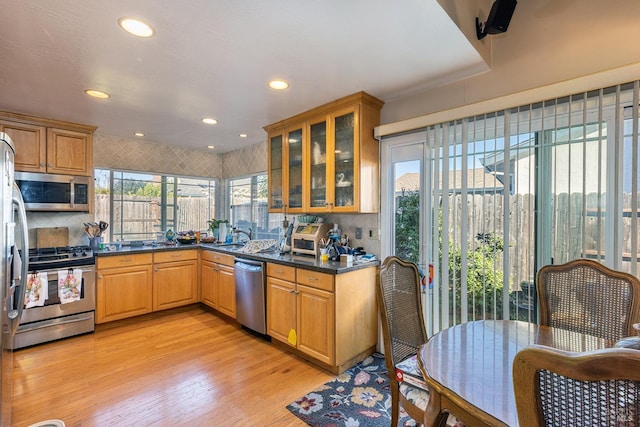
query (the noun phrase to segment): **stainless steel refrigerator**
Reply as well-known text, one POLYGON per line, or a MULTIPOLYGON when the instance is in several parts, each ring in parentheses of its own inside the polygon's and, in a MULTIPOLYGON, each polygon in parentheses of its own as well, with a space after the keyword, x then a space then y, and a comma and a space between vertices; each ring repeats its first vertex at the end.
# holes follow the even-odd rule
POLYGON ((12 341, 19 323, 24 303, 24 293, 28 270, 28 236, 25 209, 19 189, 15 183, 14 176, 14 166, 15 150, 11 139, 4 133, 0 131, 0 144, 2 148, 2 162, 0 183, 2 187, 2 197, 0 201, 2 208, 2 222, 0 226, 0 240, 2 244, 2 264, 1 275, 2 315, 1 325, 2 329, 0 375, 1 400, 0 405, 0 426, 11 426, 11 406, 13 379, 13 362, 12 341))

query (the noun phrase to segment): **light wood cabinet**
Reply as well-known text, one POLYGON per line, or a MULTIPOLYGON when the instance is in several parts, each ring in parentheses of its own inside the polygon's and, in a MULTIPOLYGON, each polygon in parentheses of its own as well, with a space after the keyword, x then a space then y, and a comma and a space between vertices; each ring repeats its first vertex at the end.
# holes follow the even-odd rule
POLYGON ((199 298, 198 285, 198 249, 180 250, 110 256, 98 256, 96 260, 97 271, 96 324, 113 321, 198 302, 199 298))
POLYGON ((14 143, 16 151, 15 160, 15 171, 93 176, 93 133, 96 127, 59 121, 0 111, 0 131, 6 132, 11 138, 14 143))
POLYGON ((31 172, 46 172, 46 127, 42 126, 11 122, 2 120, 0 123, 0 131, 7 133, 12 140, 16 149, 15 162, 15 169, 20 171, 31 172))
POLYGON ((96 263, 97 274, 96 317, 96 323, 103 323, 149 313, 153 310, 152 301, 153 280, 152 269, 152 254, 144 254, 126 255, 107 257, 98 257, 96 263))
POLYGON ((235 278, 234 277, 234 258, 233 256, 212 251, 203 251, 201 265, 201 290, 200 301, 209 306, 232 318, 236 318, 235 278))
POLYGON ((47 151, 46 173, 67 174, 89 176, 93 176, 93 139, 92 134, 62 129, 50 128, 47 131, 47 151))
POLYGON ((373 128, 379 124, 383 101, 363 92, 359 92, 281 121, 265 126, 268 136, 269 211, 277 212, 301 213, 305 212, 324 213, 375 213, 379 211, 379 145, 373 134, 373 128))
POLYGON ((182 250, 154 253, 153 294, 153 311, 177 307, 194 303, 199 302, 198 287, 198 263, 197 249, 191 250, 182 250))
POLYGON ((269 263, 267 267, 267 325, 268 335, 275 339, 292 346, 302 352, 327 365, 333 365, 334 359, 334 313, 333 276, 328 274, 269 263))
POLYGON ((377 309, 375 295, 375 267, 368 268, 335 275, 299 268, 290 267, 272 263, 267 263, 267 332, 274 340, 294 349, 304 356, 326 368, 338 373, 343 371, 372 353, 377 342, 377 309))

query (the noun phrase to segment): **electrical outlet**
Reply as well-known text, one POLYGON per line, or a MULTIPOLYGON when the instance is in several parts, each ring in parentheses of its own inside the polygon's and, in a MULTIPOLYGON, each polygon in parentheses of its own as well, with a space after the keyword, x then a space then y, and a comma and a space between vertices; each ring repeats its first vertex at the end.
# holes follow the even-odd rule
POLYGON ((379 232, 378 229, 368 229, 367 235, 370 240, 378 240, 379 236, 379 232))
POLYGON ((360 227, 356 227, 355 230, 355 239, 362 239, 362 228, 360 227))

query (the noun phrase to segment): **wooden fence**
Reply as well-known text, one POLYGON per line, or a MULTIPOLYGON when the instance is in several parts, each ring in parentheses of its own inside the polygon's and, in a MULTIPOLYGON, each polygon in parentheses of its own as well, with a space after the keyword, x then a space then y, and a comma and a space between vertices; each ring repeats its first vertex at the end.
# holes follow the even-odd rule
MULTIPOLYGON (((160 198, 153 198, 137 196, 125 196, 122 203, 114 203, 114 210, 112 219, 110 215, 109 195, 100 194, 96 196, 95 207, 95 216, 97 220, 113 221, 111 232, 117 235, 122 235, 125 240, 156 239, 156 233, 164 231, 170 228, 176 231, 200 230, 204 231, 208 229, 207 221, 213 218, 213 207, 209 207, 208 200, 197 198, 178 198, 177 222, 169 221, 164 228, 161 222, 160 198), (126 210, 126 217, 123 217, 122 210, 126 210)), ((254 208, 254 217, 258 220, 253 224, 240 220, 236 225, 246 231, 249 227, 253 228, 255 238, 270 238, 277 239, 282 220, 278 216, 268 215, 268 207, 266 202, 255 204, 254 208)), ((251 218, 251 205, 238 205, 233 207, 233 218, 251 218)))
MULTIPOLYGON (((478 234, 493 233, 504 238, 505 248, 508 252, 509 272, 512 285, 517 288, 524 282, 531 282, 535 275, 534 267, 535 249, 534 239, 541 234, 535 232, 535 196, 531 194, 508 196, 508 236, 504 237, 504 195, 499 194, 483 195, 467 195, 465 200, 461 194, 451 194, 449 198, 448 225, 450 238, 459 245, 462 239, 463 206, 466 210, 467 232, 467 247, 472 249, 481 244, 476 237, 478 234)), ((603 207, 598 208, 598 195, 591 194, 584 196, 578 193, 570 194, 563 193, 554 196, 550 208, 552 225, 548 236, 539 237, 549 239, 555 264, 583 257, 605 257, 605 225, 606 215, 603 207)), ((632 214, 631 197, 625 197, 623 201, 623 213, 617 214, 622 216, 623 255, 622 270, 630 271, 630 263, 639 257, 632 254, 633 242, 639 242, 640 234, 633 235, 632 222, 638 223, 638 217, 632 214)), ((502 255, 501 260, 507 259, 502 255)))

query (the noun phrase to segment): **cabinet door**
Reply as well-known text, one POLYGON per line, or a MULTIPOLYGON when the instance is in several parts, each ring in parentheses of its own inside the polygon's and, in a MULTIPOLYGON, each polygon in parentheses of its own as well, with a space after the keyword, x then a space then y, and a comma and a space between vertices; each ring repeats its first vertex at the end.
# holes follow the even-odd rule
POLYGON ((269 277, 267 277, 267 334, 273 338, 290 345, 295 346, 295 342, 293 343, 289 341, 290 331, 295 331, 296 327, 296 305, 295 284, 293 283, 269 277))
POLYGON ((303 212, 304 165, 304 158, 305 152, 303 142, 303 128, 299 127, 288 130, 285 135, 287 151, 288 165, 287 175, 288 185, 288 197, 287 210, 293 213, 299 213, 303 212))
POLYGON ((93 172, 92 134, 52 128, 49 128, 47 135, 47 173, 55 173, 90 176, 93 172))
POLYGON ((235 279, 234 276, 234 269, 235 268, 223 265, 218 265, 217 278, 218 289, 217 302, 217 309, 221 312, 235 319, 236 315, 235 279))
POLYGON ((327 195, 327 181, 329 169, 327 159, 328 155, 327 138, 327 118, 324 116, 315 120, 311 120, 308 128, 309 142, 307 162, 309 172, 308 181, 305 188, 309 188, 305 202, 309 212, 326 212, 328 200, 327 195))
POLYGON ((330 190, 330 203, 334 203, 331 209, 335 212, 355 212, 358 205, 357 198, 359 194, 357 186, 359 179, 359 137, 357 107, 354 106, 331 114, 331 124, 333 147, 332 154, 333 174, 331 178, 332 184, 330 190))
POLYGON ((284 136, 282 132, 274 135, 269 135, 268 154, 268 167, 269 209, 270 212, 282 212, 287 202, 287 194, 283 194, 284 183, 286 182, 286 169, 283 167, 285 163, 284 156, 285 152, 284 147, 284 136))
POLYGON ((203 261, 201 265, 201 294, 200 301, 205 304, 213 308, 217 308, 216 291, 215 280, 216 282, 216 264, 208 261, 203 261))
POLYGON ((12 140, 16 151, 15 156, 15 170, 26 172, 46 172, 46 127, 10 122, 0 121, 0 130, 8 134, 12 140))
POLYGON ((153 307, 154 311, 176 307, 198 302, 197 287, 197 261, 192 260, 190 261, 184 261, 158 264, 154 266, 153 289, 153 307))
POLYGON ((100 323, 127 318, 152 312, 152 291, 153 287, 152 276, 152 265, 147 265, 97 270, 96 323, 100 323))
MULTIPOLYGON (((335 336, 334 325, 335 321, 334 304, 334 293, 305 286, 298 285, 297 306, 297 315, 298 349, 303 352, 325 363, 333 365, 335 358, 335 336)), ((356 327, 356 325, 351 325, 347 327, 356 327)))

